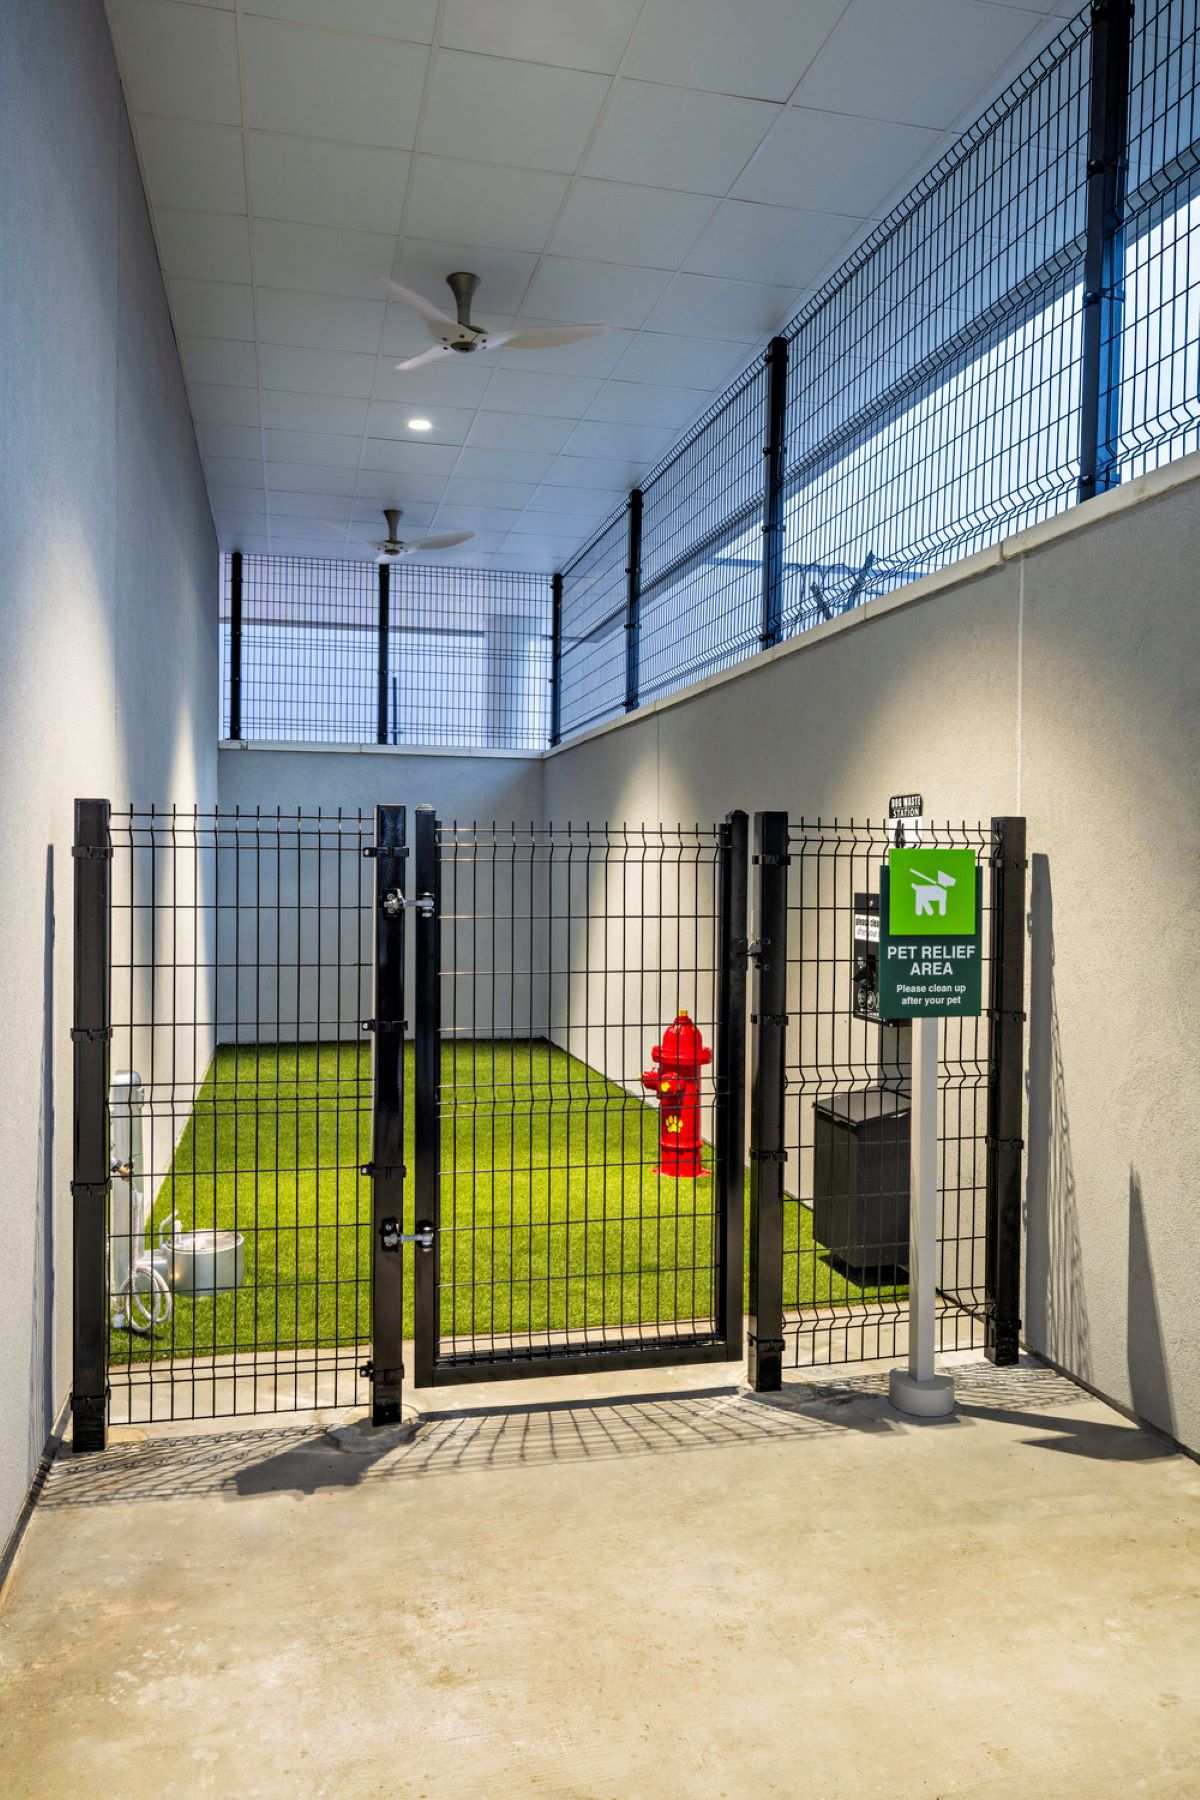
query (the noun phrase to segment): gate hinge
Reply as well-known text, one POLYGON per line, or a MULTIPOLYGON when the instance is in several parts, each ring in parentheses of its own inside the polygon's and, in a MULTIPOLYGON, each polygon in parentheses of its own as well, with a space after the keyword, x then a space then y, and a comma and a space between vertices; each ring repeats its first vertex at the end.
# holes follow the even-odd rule
POLYGON ((759 1354, 774 1354, 783 1355, 787 1347, 786 1340, 782 1338, 757 1338, 750 1333, 749 1341, 755 1348, 759 1354))
POLYGON ((792 859, 788 853, 762 853, 753 855, 753 861, 756 866, 769 867, 789 867, 792 859))
POLYGON ((1000 1019, 1005 1019, 1024 1023, 1027 1018, 1027 1014, 1024 1010, 995 1008, 990 1010, 990 1016, 1000 1019))
POLYGON ((82 1027, 75 1027, 70 1030, 70 1037, 72 1042, 110 1042, 114 1034, 111 1025, 103 1027, 92 1028, 82 1027))
POLYGON ((378 1371, 372 1359, 359 1365, 358 1373, 362 1377, 371 1381, 378 1380, 385 1385, 391 1385, 402 1381, 405 1375, 405 1370, 403 1365, 393 1368, 386 1368, 378 1371))
POLYGON ((413 1244, 425 1251, 432 1250, 435 1238, 434 1226, 425 1220, 418 1223, 414 1232, 408 1235, 401 1231, 399 1221, 390 1215, 382 1220, 379 1228, 380 1246, 383 1251, 394 1251, 404 1244, 413 1244))
POLYGON ((751 1024, 762 1024, 770 1026, 786 1027, 789 1017, 788 1013, 751 1013, 751 1024))
POLYGON ((111 845, 73 845, 72 850, 72 858, 82 860, 94 859, 103 860, 112 860, 113 852, 111 845))
POLYGON ((86 1198, 97 1199, 106 1198, 111 1190, 111 1180, 107 1178, 100 1182, 74 1181, 70 1182, 70 1191, 73 1198, 86 1198))
POLYGON ((787 1150, 782 1148, 776 1149, 768 1149, 753 1147, 750 1152, 751 1157, 760 1162, 770 1162, 787 1163, 787 1150))
POLYGON ((400 861, 408 857, 408 846, 390 846, 370 845, 362 847, 361 853, 364 858, 371 859, 381 857, 393 857, 400 861))
POLYGON ((380 1177, 384 1179, 399 1177, 403 1179, 408 1173, 406 1165, 384 1165, 368 1162, 360 1166, 360 1174, 368 1178, 380 1177))
POLYGON ((1000 1137, 989 1134, 985 1138, 985 1144, 987 1148, 1007 1148, 1023 1150, 1025 1146, 1025 1140, 1020 1137, 1000 1137))
POLYGON ((394 1031, 405 1032, 408 1028, 408 1022, 402 1019, 398 1020, 380 1020, 369 1018, 360 1021, 360 1029, 374 1033, 379 1032, 394 1031))

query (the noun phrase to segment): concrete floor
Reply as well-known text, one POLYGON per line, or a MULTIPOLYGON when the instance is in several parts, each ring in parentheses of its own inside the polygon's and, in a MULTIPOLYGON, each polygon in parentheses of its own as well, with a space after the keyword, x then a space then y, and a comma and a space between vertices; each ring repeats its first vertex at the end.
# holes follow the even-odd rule
POLYGON ((1065 1381, 1033 1366, 1003 1372, 961 1361, 957 1420, 917 1426, 889 1410, 882 1376, 859 1371, 797 1376, 770 1401, 738 1391, 719 1368, 519 1383, 414 1396, 427 1418, 411 1442, 330 1429, 327 1416, 126 1432, 102 1457, 56 1461, 16 1562, 0 1612, 0 1794, 17 1796, 554 1796, 558 1800, 765 1796, 1191 1796, 1200 1793, 1200 1610, 1197 1606, 1200 1468, 1065 1381))

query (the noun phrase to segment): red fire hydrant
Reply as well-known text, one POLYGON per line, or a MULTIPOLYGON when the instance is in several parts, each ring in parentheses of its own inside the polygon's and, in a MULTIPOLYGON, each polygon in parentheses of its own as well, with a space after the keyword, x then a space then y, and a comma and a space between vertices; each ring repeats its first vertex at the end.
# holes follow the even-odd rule
POLYGON ((710 1172, 703 1166, 700 1121, 701 1068, 711 1061, 711 1050, 703 1045, 701 1033, 683 1009, 665 1032, 662 1044, 653 1046, 651 1059, 661 1067, 642 1073, 642 1085, 660 1096, 660 1175, 679 1178, 702 1178, 710 1172))

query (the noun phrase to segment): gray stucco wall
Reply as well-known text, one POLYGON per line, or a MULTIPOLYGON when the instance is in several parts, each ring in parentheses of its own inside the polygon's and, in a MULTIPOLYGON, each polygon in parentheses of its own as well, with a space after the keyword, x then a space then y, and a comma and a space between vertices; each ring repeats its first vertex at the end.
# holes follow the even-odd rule
POLYGON ((146 208, 100 0, 11 0, 4 10, 0 81, 0 333, 0 674, 0 916, 5 924, 0 962, 0 1130, 5 1178, 0 1200, 5 1294, 0 1310, 0 1545, 15 1518, 70 1380, 70 1275, 72 802, 79 795, 211 804, 216 791, 216 544, 146 208))
POLYGON ((308 809, 369 809, 380 804, 433 805, 444 821, 541 821, 542 811, 542 761, 536 756, 508 756, 478 753, 428 754, 402 750, 345 747, 336 749, 221 746, 219 754, 219 790, 221 807, 308 809))
POLYGON ((934 816, 985 819, 1007 811, 1027 814, 1031 859, 1025 1331, 1029 1344, 1188 1445, 1200 1449, 1200 1332, 1195 1328, 1200 1189, 1200 968, 1194 951, 1200 914, 1200 615, 1194 587, 1200 556, 1200 456, 1192 458, 912 588, 551 755, 545 763, 546 816, 668 821, 717 818, 733 807, 881 817, 890 792, 921 790, 934 816))

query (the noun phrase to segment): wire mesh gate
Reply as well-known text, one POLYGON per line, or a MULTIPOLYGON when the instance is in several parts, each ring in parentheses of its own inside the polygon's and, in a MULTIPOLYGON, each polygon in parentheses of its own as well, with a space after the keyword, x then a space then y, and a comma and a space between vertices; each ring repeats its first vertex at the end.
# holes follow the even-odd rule
POLYGON ((420 808, 415 815, 414 891, 431 904, 417 918, 415 1177, 417 1225, 433 1242, 416 1265, 416 1378, 420 1385, 525 1375, 740 1357, 743 1305, 744 1038, 748 820, 741 812, 712 827, 446 825, 420 808), (704 1172, 689 1178, 660 1173, 659 1118, 642 1082, 653 1047, 684 1014, 712 1052, 697 1104, 704 1172))
MULTIPOLYGON (((894 838, 894 826, 864 822, 790 822, 785 812, 756 814, 750 1232, 749 1360, 751 1381, 761 1391, 779 1387, 785 1358, 798 1367, 895 1356, 907 1345, 907 1309, 910 1028, 874 1018, 870 946, 878 941, 878 871, 894 838)), ((1025 820, 997 817, 990 825, 934 824, 923 831, 922 844, 973 848, 982 867, 984 1012, 979 1018, 947 1018, 941 1025, 939 1228, 936 1343, 942 1351, 980 1346, 996 1363, 1016 1362, 1018 1343, 1025 898, 1025 820)))
POLYGON ((404 807, 332 814, 125 810, 99 800, 76 805, 74 1279, 73 1413, 78 1448, 102 1446, 107 1425, 370 1403, 376 1423, 400 1417, 403 1343, 416 1329, 418 1382, 740 1356, 743 1304, 742 1207, 747 826, 744 813, 708 829, 448 827, 418 808, 412 882, 404 807), (706 1171, 691 1181, 658 1176, 657 1116, 639 1079, 652 1045, 681 1010, 689 1013, 714 1054, 697 1110, 706 1171), (415 956, 405 968, 405 913, 416 909, 415 956), (415 1160, 416 1211, 405 1205, 405 1156, 415 1160), (405 993, 415 984, 415 1034, 405 1024, 405 993))

